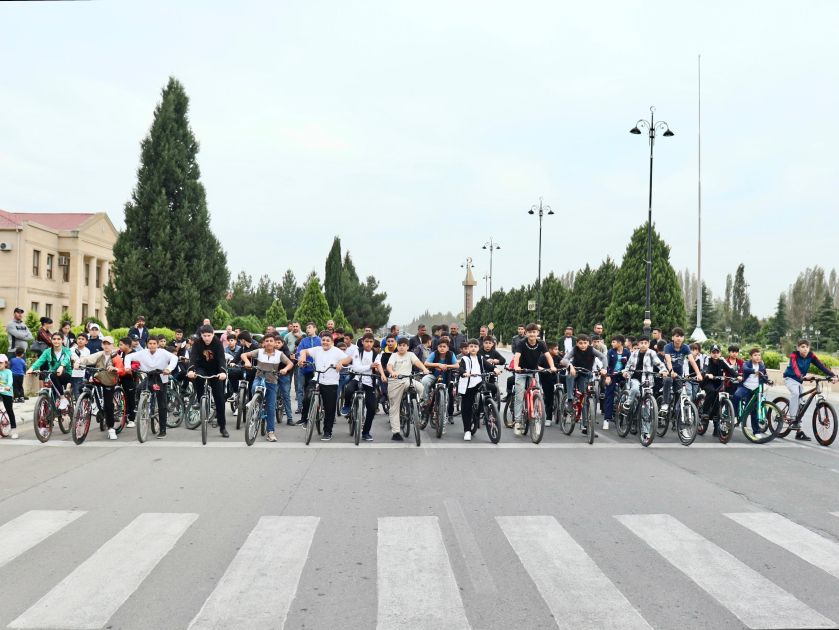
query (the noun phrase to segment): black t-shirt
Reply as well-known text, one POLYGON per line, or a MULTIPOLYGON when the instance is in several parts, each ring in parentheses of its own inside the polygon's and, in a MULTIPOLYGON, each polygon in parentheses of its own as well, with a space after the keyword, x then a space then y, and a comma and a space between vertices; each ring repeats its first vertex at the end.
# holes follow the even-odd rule
POLYGON ((539 357, 544 355, 547 351, 547 347, 545 343, 538 340, 535 346, 530 346, 527 341, 522 341, 515 350, 520 353, 520 360, 518 368, 534 370, 538 368, 539 364, 539 357))

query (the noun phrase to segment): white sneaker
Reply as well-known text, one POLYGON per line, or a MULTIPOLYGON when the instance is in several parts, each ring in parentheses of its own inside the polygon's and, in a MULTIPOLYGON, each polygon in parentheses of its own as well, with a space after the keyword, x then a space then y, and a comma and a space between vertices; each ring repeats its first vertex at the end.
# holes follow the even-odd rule
POLYGON ((467 431, 464 434, 464 441, 471 441, 472 437, 471 432, 467 431))
POLYGON ((19 439, 19 436, 17 432, 15 431, 13 431, 10 436, 11 439, 14 440, 19 439))
POLYGON ((117 435, 115 429, 111 428, 112 429, 108 429, 108 439, 111 440, 117 440, 117 435))
POLYGON ((514 434, 517 435, 522 435, 522 424, 518 422, 514 424, 514 434))
POLYGON ((754 433, 753 436, 756 439, 763 439, 765 436, 765 434, 761 432, 757 432, 759 433, 754 433))
POLYGON ((135 426, 136 426, 134 421, 128 421, 126 425, 127 428, 135 428, 135 426))
POLYGON ((550 427, 552 425, 552 421, 550 419, 546 419, 544 424, 545 424, 546 427, 550 427))
POLYGON ((603 427, 602 427, 604 431, 607 430, 609 430, 609 421, 604 419, 603 423, 603 427))
POLYGON ((66 410, 68 407, 68 402, 66 398, 62 398, 59 403, 59 409, 62 410, 66 410))

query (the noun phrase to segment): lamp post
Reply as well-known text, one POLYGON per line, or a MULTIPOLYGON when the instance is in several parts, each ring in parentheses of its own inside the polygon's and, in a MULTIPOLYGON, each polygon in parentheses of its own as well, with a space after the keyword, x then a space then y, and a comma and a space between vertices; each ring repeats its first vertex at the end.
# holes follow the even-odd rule
POLYGON ((644 334, 649 335, 651 323, 650 298, 651 286, 652 248, 652 231, 651 224, 653 169, 653 156, 656 131, 663 131, 663 137, 671 137, 675 135, 665 121, 656 122, 654 118, 655 107, 651 105, 650 110, 651 116, 650 120, 640 119, 630 131, 630 133, 638 135, 642 133, 642 129, 647 131, 650 149, 649 191, 648 204, 648 227, 646 273, 645 307, 644 324, 644 334))
POLYGON ((492 237, 490 240, 483 245, 482 249, 489 250, 490 263, 488 276, 489 288, 489 295, 491 298, 492 292, 492 285, 493 263, 493 252, 500 249, 500 244, 494 241, 492 237))
POLYGON ((814 330, 816 345, 816 350, 818 353, 819 349, 819 341, 821 333, 822 332, 818 329, 814 330))
POLYGON ((491 277, 489 274, 485 274, 482 278, 485 282, 485 298, 488 299, 489 295, 488 288, 487 288, 491 283, 491 277))
POLYGON ((537 323, 541 325, 541 263, 542 241, 542 223, 544 214, 553 215, 555 214, 549 206, 543 204, 541 196, 539 205, 533 205, 527 213, 531 215, 538 214, 539 222, 538 262, 537 291, 537 323))

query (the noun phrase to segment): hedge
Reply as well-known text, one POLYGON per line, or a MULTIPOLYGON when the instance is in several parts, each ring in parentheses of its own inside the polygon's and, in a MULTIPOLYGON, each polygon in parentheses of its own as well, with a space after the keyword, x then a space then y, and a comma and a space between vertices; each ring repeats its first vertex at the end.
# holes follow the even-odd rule
POLYGON ((8 351, 8 336, 6 328, 4 324, 0 321, 0 353, 6 354, 8 351))

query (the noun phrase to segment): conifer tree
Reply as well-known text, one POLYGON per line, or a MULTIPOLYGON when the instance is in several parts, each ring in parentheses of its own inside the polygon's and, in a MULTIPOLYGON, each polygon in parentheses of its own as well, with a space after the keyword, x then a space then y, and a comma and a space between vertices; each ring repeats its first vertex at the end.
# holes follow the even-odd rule
POLYGON ((267 310, 263 319, 267 325, 273 325, 276 327, 285 326, 288 321, 287 315, 281 300, 279 298, 275 299, 267 310))
POLYGON ((339 237, 335 236, 332 245, 325 262, 324 291, 329 307, 333 310, 343 303, 343 279, 341 249, 341 242, 339 237))
POLYGON ((332 317, 336 329, 341 329, 345 331, 352 331, 353 327, 347 319, 341 306, 339 305, 335 310, 332 317))
POLYGON ((294 319, 300 322, 303 327, 309 321, 314 322, 319 330, 324 329, 327 321, 331 318, 331 315, 327 301, 320 287, 319 280, 316 275, 311 278, 306 286, 299 306, 294 315, 294 319))

